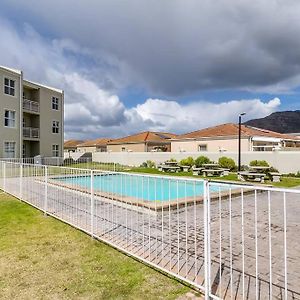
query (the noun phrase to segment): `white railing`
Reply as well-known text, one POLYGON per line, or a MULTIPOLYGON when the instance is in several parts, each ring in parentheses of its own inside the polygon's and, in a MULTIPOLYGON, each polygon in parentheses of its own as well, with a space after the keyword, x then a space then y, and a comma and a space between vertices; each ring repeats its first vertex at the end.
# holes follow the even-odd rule
POLYGON ((34 112, 39 113, 40 109, 39 103, 35 101, 30 100, 25 98, 23 98, 23 109, 25 110, 34 112))
POLYGON ((26 138, 31 138, 38 139, 39 137, 39 128, 25 127, 23 127, 23 137, 26 138))
POLYGON ((299 276, 300 272, 299 239, 300 190, 271 188, 263 186, 243 185, 184 178, 132 174, 63 167, 16 163, 0 161, 0 188, 50 215, 86 232, 98 240, 103 241, 148 264, 192 285, 204 293, 207 299, 298 299, 300 295, 299 276))

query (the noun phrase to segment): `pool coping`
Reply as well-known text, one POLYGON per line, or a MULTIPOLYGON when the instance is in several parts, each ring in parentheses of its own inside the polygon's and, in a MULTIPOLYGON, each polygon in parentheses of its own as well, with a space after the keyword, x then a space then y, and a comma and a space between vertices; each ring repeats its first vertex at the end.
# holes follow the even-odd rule
MULTIPOLYGON (((101 197, 106 199, 109 201, 113 200, 130 206, 145 208, 156 212, 168 210, 172 210, 179 209, 183 207, 194 205, 203 203, 204 196, 197 196, 183 197, 171 200, 161 201, 152 201, 130 196, 122 196, 116 193, 99 191, 94 191, 94 195, 97 197, 101 197)), ((241 196, 243 190, 243 195, 253 194, 255 189, 250 187, 246 188, 242 186, 238 188, 229 188, 229 190, 214 192, 210 192, 210 201, 222 200, 226 200, 230 198, 235 198, 241 196)), ((61 176, 55 176, 48 178, 48 183, 52 185, 78 192, 86 194, 92 194, 90 188, 85 188, 64 183, 54 180, 61 176)), ((74 175, 64 175, 63 177, 74 177, 74 175)), ((44 181, 43 179, 39 179, 39 181, 44 181)))

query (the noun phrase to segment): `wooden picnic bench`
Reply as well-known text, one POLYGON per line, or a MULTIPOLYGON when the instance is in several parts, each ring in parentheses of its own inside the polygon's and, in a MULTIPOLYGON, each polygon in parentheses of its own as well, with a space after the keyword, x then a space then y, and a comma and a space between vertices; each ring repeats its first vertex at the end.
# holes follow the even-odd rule
POLYGON ((242 181, 260 181, 258 182, 264 183, 264 182, 266 175, 267 174, 262 173, 246 172, 240 172, 238 173, 241 180, 242 181))

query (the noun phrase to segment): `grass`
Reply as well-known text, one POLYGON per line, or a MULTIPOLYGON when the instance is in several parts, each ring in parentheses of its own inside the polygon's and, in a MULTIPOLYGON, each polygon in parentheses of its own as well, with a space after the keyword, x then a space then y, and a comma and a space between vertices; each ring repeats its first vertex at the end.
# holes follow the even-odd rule
POLYGON ((186 293, 189 289, 173 279, 169 278, 102 243, 94 240, 85 234, 51 217, 46 217, 39 211, 0 191, 0 291, 1 299, 145 299, 175 299, 181 295, 186 293))
MULTIPOLYGON (((154 168, 135 167, 128 171, 129 172, 139 173, 152 174, 158 174, 164 176, 183 176, 204 179, 208 179, 208 177, 198 176, 196 176, 192 175, 192 172, 162 172, 155 168, 154 168)), ((272 185, 276 187, 281 187, 290 188, 300 186, 300 178, 296 177, 282 177, 282 178, 281 182, 277 183, 272 182, 268 180, 265 181, 265 184, 272 185)), ((229 175, 221 177, 209 177, 210 180, 220 180, 225 181, 223 180, 234 181, 239 181, 237 175, 237 173, 230 173, 229 175)))

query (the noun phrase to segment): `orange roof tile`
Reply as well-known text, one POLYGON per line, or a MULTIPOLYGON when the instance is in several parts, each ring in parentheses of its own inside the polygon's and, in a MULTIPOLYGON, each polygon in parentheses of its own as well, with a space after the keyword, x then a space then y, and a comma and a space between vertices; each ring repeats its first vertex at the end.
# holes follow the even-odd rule
POLYGON ((102 146, 106 146, 107 144, 111 139, 105 138, 98 138, 100 139, 90 140, 89 140, 78 145, 77 147, 91 147, 102 146))
POLYGON ((68 140, 64 142, 64 148, 73 148, 78 146, 76 145, 83 143, 83 141, 81 140, 70 139, 72 140, 68 140))
MULTIPOLYGON (((232 123, 226 123, 228 124, 223 124, 203 129, 177 136, 176 139, 188 139, 192 138, 193 139, 202 138, 221 137, 238 136, 239 125, 232 123)), ((298 140, 293 136, 279 133, 268 130, 252 127, 244 125, 241 125, 241 132, 242 136, 262 136, 278 138, 287 139, 298 140)))
POLYGON ((107 144, 118 144, 135 143, 154 142, 164 142, 171 139, 176 137, 176 135, 171 133, 159 132, 155 132, 145 131, 147 132, 143 132, 132 135, 117 139, 112 140, 107 144))

